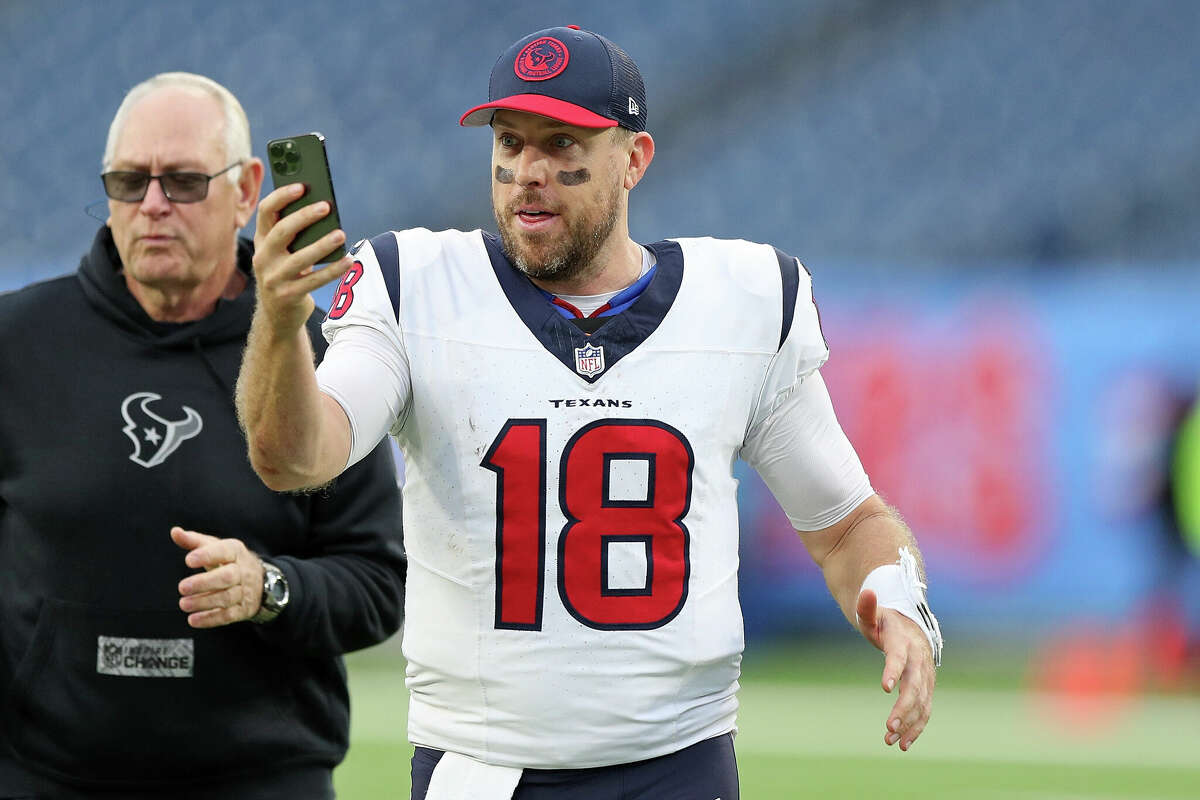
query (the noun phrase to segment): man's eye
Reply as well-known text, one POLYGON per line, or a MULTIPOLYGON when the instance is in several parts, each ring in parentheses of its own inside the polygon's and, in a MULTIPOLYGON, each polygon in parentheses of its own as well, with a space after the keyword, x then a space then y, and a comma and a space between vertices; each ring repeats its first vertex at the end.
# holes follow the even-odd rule
POLYGON ((147 174, 138 172, 117 172, 111 174, 107 180, 116 190, 122 193, 134 193, 141 190, 144 185, 148 182, 148 178, 147 174))
POLYGON ((174 186, 180 189, 190 191, 198 189, 209 180, 208 176, 204 174, 187 172, 180 172, 176 173, 167 173, 163 177, 169 179, 174 186))
POLYGON ((566 148, 574 144, 574 140, 567 136, 566 135, 555 137, 554 142, 555 146, 561 148, 566 148))
POLYGON ((501 146, 506 148, 515 146, 517 141, 514 136, 507 134, 503 134, 498 137, 498 141, 501 146))

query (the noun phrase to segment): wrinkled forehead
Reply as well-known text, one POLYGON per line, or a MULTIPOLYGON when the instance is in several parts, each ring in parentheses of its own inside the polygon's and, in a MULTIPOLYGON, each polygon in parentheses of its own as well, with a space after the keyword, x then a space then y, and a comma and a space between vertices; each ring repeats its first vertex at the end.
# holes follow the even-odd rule
POLYGON ((206 93, 182 87, 167 87, 150 93, 130 107, 116 138, 113 153, 113 166, 212 168, 225 156, 224 117, 219 101, 206 93))

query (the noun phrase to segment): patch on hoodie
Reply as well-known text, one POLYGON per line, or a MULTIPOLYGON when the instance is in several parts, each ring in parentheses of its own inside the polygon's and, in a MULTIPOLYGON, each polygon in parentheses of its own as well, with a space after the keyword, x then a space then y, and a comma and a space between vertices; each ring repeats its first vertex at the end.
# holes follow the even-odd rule
POLYGON ((97 651, 97 672, 105 675, 144 677, 192 677, 194 669, 194 640, 190 638, 178 639, 147 639, 99 636, 97 651))

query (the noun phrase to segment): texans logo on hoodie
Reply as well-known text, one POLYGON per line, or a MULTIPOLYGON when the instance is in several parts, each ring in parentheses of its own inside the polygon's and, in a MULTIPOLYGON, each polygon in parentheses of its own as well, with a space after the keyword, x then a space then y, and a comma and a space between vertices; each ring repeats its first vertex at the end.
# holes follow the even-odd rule
POLYGON ((203 426, 202 418, 195 410, 187 406, 181 406, 186 416, 180 420, 169 420, 150 410, 150 403, 161 399, 160 395, 150 392, 138 392, 128 396, 122 403, 121 412, 126 424, 123 432, 134 442, 134 450, 129 459, 146 468, 151 468, 160 464, 177 449, 182 442, 199 434, 203 426))

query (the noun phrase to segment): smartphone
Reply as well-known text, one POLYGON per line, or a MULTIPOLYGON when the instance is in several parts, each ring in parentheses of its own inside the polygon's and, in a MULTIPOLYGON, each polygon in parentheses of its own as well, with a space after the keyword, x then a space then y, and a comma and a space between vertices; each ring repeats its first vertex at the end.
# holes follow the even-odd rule
MULTIPOLYGON (((330 204, 331 213, 298 233, 288 247, 291 253, 314 242, 323 236, 341 227, 323 135, 317 132, 275 139, 267 143, 268 162, 275 188, 298 182, 305 184, 306 192, 302 197, 288 205, 280 213, 285 216, 301 208, 323 200, 330 204)), ((340 246, 320 259, 317 263, 328 263, 342 258, 346 252, 344 246, 340 246)))

